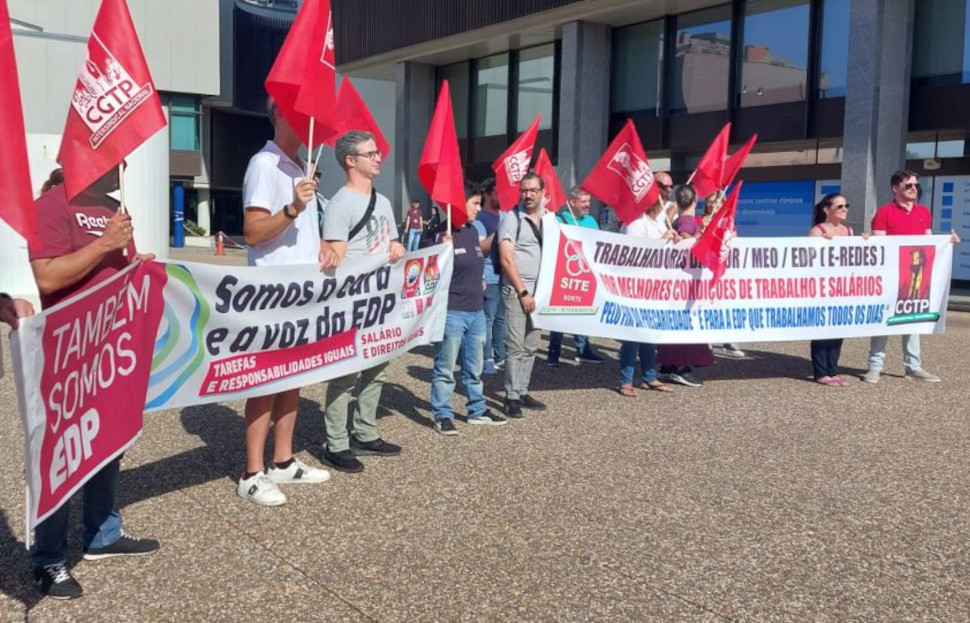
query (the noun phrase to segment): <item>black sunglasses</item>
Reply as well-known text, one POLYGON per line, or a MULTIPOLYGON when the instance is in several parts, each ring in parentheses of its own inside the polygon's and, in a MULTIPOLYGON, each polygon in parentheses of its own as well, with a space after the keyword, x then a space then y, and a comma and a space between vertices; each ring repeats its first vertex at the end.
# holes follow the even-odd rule
POLYGON ((915 189, 920 190, 922 186, 918 183, 904 183, 906 184, 902 184, 902 187, 907 190, 911 190, 915 188, 915 189))

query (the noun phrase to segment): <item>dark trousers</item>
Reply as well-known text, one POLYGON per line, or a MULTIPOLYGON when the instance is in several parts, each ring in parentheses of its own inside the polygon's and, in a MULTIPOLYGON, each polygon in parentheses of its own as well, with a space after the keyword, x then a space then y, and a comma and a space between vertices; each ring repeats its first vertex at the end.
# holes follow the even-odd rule
POLYGON ((814 377, 815 380, 828 376, 834 376, 838 375, 838 361, 840 356, 843 340, 841 339, 830 339, 828 340, 815 340, 811 341, 811 354, 814 377))

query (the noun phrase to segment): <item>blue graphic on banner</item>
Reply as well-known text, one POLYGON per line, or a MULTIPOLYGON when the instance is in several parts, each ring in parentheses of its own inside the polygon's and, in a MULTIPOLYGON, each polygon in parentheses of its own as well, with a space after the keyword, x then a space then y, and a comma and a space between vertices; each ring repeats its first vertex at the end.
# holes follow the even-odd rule
POLYGON ((768 182, 757 182, 745 183, 742 188, 738 204, 737 223, 738 235, 748 237, 806 236, 812 224, 812 213, 814 208, 816 183, 813 179, 802 181, 768 182))

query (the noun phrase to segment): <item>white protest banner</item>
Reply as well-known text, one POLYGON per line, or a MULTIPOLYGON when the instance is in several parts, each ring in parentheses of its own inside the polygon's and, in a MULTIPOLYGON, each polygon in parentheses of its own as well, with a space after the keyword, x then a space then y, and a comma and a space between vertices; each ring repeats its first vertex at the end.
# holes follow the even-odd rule
POLYGON ((535 325, 546 330, 658 344, 673 344, 803 340, 881 335, 943 332, 954 248, 947 236, 936 236, 808 238, 733 238, 727 271, 716 285, 711 286, 711 272, 698 264, 688 251, 694 240, 673 243, 561 225, 549 214, 543 220, 544 243, 533 318, 535 325))
POLYGON ((95 287, 23 321, 11 342, 25 432, 30 527, 42 521, 105 464, 134 443, 142 428, 142 412, 276 393, 364 370, 392 359, 418 345, 439 341, 443 334, 453 261, 452 246, 441 245, 410 254, 392 266, 378 255, 345 262, 338 270, 321 273, 315 265, 276 267, 233 267, 186 263, 138 263, 95 287))

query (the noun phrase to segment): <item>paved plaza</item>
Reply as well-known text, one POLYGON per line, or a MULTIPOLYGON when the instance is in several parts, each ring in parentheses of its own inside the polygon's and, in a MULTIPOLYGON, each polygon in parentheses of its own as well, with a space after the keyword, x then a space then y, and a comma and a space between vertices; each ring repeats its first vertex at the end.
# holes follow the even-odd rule
MULTIPOLYGON (((970 365, 970 313, 950 313, 947 335, 923 338, 925 366, 945 379, 939 385, 903 379, 899 339, 893 339, 883 382, 830 389, 811 383, 807 343, 745 344, 746 360, 719 359, 700 389, 680 387, 672 395, 641 391, 635 400, 613 393, 618 345, 597 340, 607 365, 549 367, 537 360, 533 394, 552 408, 502 427, 471 427, 458 420, 459 437, 443 437, 432 432, 429 410, 430 348, 421 348, 392 363, 380 421, 382 435, 406 448, 399 458, 366 457, 363 474, 336 474, 328 484, 286 487, 287 506, 261 508, 235 495, 235 479, 243 465, 241 401, 147 414, 143 438, 123 459, 120 502, 129 532, 162 540, 162 550, 150 558, 81 562, 76 530, 72 532, 70 563, 86 594, 72 603, 42 599, 31 583, 24 550, 23 438, 10 370, 0 383, 0 621, 10 621, 965 621, 970 613, 970 529, 967 484, 970 480, 970 365)), ((322 440, 322 385, 305 389, 296 439, 300 458, 316 466, 322 440)), ((848 375, 864 371, 868 340, 847 340, 841 361, 848 375)), ((500 378, 486 377, 491 408, 499 407, 500 378)), ((3 330, 4 358, 9 367, 7 329, 3 330)))

